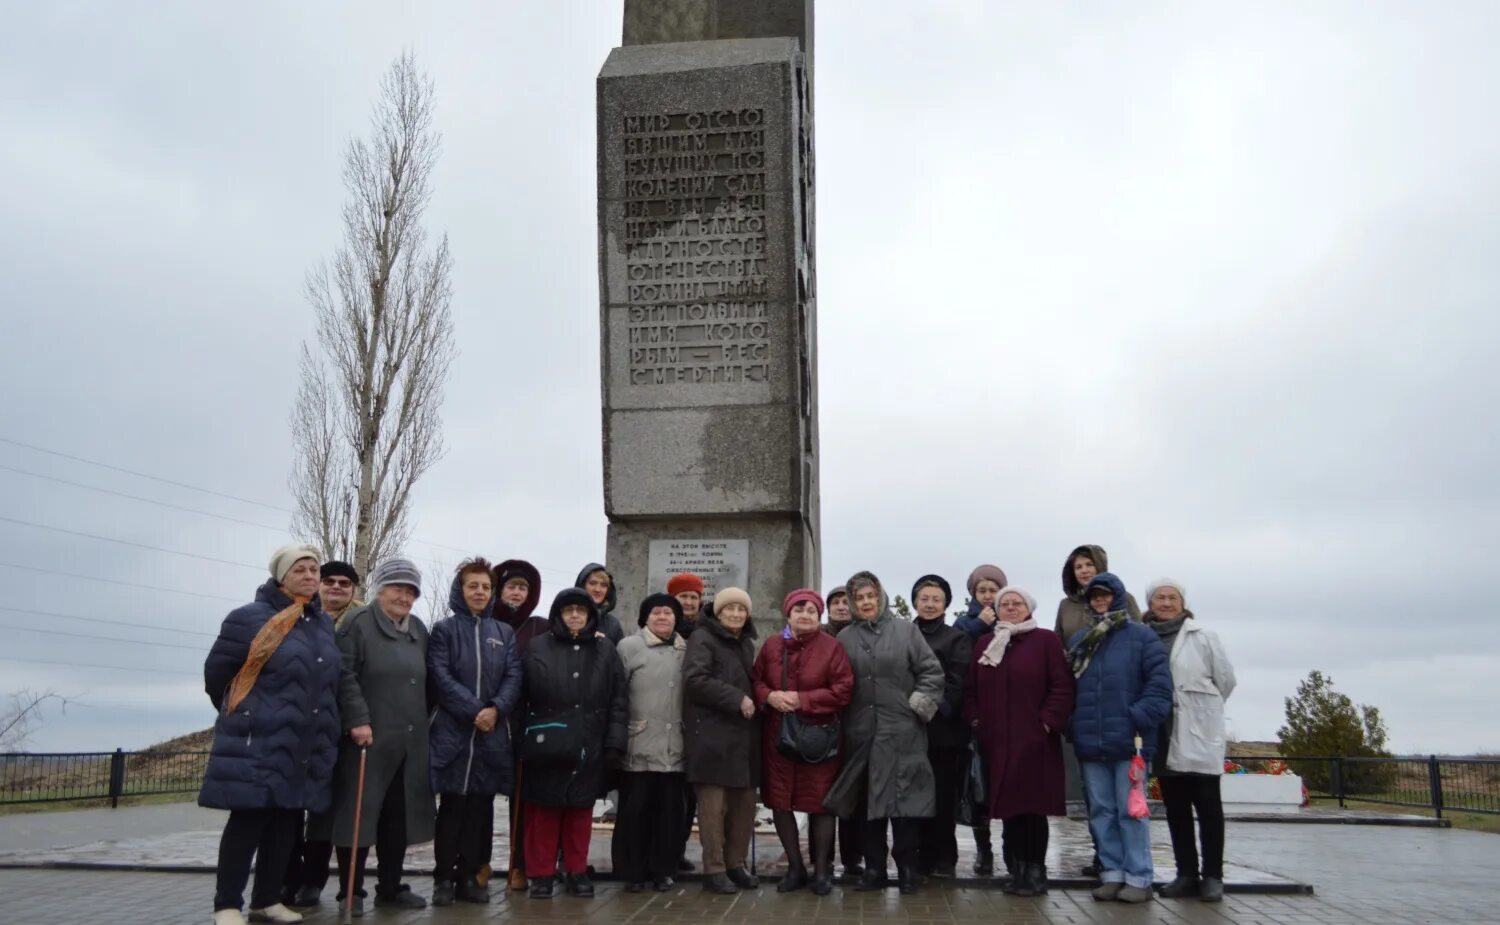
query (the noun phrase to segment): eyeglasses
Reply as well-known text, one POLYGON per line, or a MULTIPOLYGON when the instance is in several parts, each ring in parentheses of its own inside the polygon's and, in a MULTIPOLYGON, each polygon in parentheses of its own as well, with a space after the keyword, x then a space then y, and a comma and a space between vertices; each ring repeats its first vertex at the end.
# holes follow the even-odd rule
POLYGON ((353 582, 347 578, 339 578, 331 577, 322 579, 322 584, 337 588, 353 588, 353 582))

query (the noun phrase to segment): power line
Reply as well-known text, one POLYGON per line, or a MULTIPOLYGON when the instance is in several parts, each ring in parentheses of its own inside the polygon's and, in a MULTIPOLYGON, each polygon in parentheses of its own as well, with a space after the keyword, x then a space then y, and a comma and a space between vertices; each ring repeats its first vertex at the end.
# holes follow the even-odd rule
POLYGON ((43 530, 55 532, 169 554, 177 555, 216 563, 251 569, 257 571, 265 571, 265 566, 248 564, 189 552, 160 547, 74 530, 46 525, 0 515, 0 522, 6 522, 43 530))
POLYGON ((86 484, 0 464, 0 470, 11 472, 74 487, 159 506, 165 508, 202 515, 238 524, 251 526, 283 533, 287 533, 286 528, 249 521, 212 512, 121 492, 106 488, 86 484))
POLYGON ((246 601, 236 598, 199 592, 138 583, 30 566, 0 561, 0 567, 15 569, 56 576, 147 590, 185 595, 240 604, 246 603, 246 601))
MULTIPOLYGON (((176 633, 216 638, 216 634, 205 632, 130 621, 123 621, 28 609, 0 606, 0 611, 38 616, 75 620, 86 622, 176 633)), ((201 647, 197 647, 201 652, 201 647)))
MULTIPOLYGON (((0 442, 34 451, 147 479, 161 483, 293 515, 295 511, 275 505, 146 473, 0 436, 0 442)), ((77 487, 184 511, 201 514, 232 522, 286 533, 284 529, 156 500, 32 472, 1 464, 2 469, 77 487)), ((410 541, 467 555, 473 555, 473 549, 412 537, 410 541)), ((570 571, 534 563, 539 570, 563 576, 570 575, 570 571)))
POLYGON ((0 442, 42 453, 174 486, 290 514, 296 514, 292 510, 252 499, 245 498, 158 476, 42 447, 5 437, 0 435, 0 442))
POLYGON ((201 677, 199 673, 149 667, 106 665, 65 661, 22 658, 10 656, 0 656, 1 661, 80 668, 140 672, 147 672, 155 674, 168 674, 192 677, 196 678, 201 677))
POLYGON ((0 629, 11 631, 18 631, 91 640, 109 642, 141 645, 188 650, 203 653, 203 647, 118 637, 112 637, 20 626, 6 626, 0 625, 0 629))

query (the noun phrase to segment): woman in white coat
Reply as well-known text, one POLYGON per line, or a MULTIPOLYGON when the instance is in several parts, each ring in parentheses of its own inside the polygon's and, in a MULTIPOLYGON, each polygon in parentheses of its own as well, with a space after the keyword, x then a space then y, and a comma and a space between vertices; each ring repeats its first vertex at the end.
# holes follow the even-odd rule
POLYGON ((1160 891, 1165 898, 1198 897, 1207 902, 1220 902, 1223 894, 1224 819, 1220 791, 1226 748, 1224 704, 1236 685, 1234 672, 1217 634, 1202 628, 1186 606, 1183 585, 1171 579, 1159 579, 1147 588, 1149 608, 1142 620, 1157 632, 1168 651, 1173 687, 1173 713, 1160 730, 1157 768, 1177 869, 1177 877, 1160 891), (1201 869, 1198 848, 1199 838, 1202 846, 1201 869), (1196 811, 1198 833, 1193 829, 1196 811))

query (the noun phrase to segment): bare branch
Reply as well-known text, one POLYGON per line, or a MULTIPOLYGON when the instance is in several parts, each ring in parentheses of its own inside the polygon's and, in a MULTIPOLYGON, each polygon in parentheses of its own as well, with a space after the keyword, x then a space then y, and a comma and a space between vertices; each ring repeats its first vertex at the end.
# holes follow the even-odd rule
POLYGON ((452 261, 445 236, 430 249, 422 220, 432 195, 431 179, 442 145, 434 126, 434 85, 409 52, 396 60, 384 76, 367 138, 351 140, 344 154, 343 179, 348 196, 343 209, 345 236, 331 263, 310 271, 305 290, 317 324, 317 350, 304 350, 301 388, 291 421, 298 459, 291 481, 298 502, 295 531, 367 573, 373 564, 397 552, 408 538, 408 513, 412 487, 443 455, 439 410, 455 349, 451 315, 452 261))
POLYGON ((23 689, 9 695, 9 704, 0 717, 0 752, 13 752, 22 749, 42 720, 41 707, 49 701, 57 701, 65 708, 70 699, 50 690, 38 693, 23 689))

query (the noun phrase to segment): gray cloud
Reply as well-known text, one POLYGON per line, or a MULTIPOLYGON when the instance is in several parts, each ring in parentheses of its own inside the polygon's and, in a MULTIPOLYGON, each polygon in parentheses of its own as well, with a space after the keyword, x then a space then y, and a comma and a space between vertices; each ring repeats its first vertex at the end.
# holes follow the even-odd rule
MULTIPOLYGON (((1224 636, 1244 681, 1229 708, 1239 735, 1271 737, 1298 677, 1325 668, 1354 698, 1382 706, 1399 749, 1469 751, 1496 701, 1482 681, 1500 668, 1477 583, 1495 558, 1497 433, 1488 410, 1496 335, 1500 92, 1486 40, 1500 15, 1483 3, 1411 11, 1362 5, 1030 10, 973 2, 932 5, 822 3, 818 14, 819 269, 825 586, 871 566, 897 590, 934 568, 958 583, 977 562, 995 560, 1052 609, 1063 554, 1079 542, 1102 542, 1132 589, 1165 572, 1187 581, 1195 611, 1224 636)), ((312 332, 301 279, 337 243, 340 145, 364 123, 381 69, 409 45, 437 79, 445 149, 429 226, 452 237, 460 353, 445 408, 449 454, 418 491, 417 537, 540 563, 551 591, 604 548, 599 451, 593 77, 618 35, 618 2, 583 4, 260 8, 250 17, 192 4, 157 5, 146 18, 63 4, 17 10, 0 44, 0 299, 6 323, 0 354, 0 434, 286 507, 296 346, 312 332)), ((247 599, 278 534, 0 472, 0 514, 249 564, 229 566, 0 524, 0 560, 247 599)), ((12 657, 140 666, 184 675, 71 670, 1 661, 7 686, 56 687, 92 703, 51 719, 36 744, 66 749, 138 745, 209 722, 194 652, 7 633, 12 657)), ((212 631, 230 603, 1 569, 13 606, 212 631)), ((159 485, 0 444, 0 462, 283 527, 284 513, 159 485)), ((0 623, 123 636, 130 630, 0 612, 0 623)), ((416 542, 410 553, 448 568, 458 554, 416 542)), ((141 632, 142 638, 190 644, 204 637, 141 632)))

